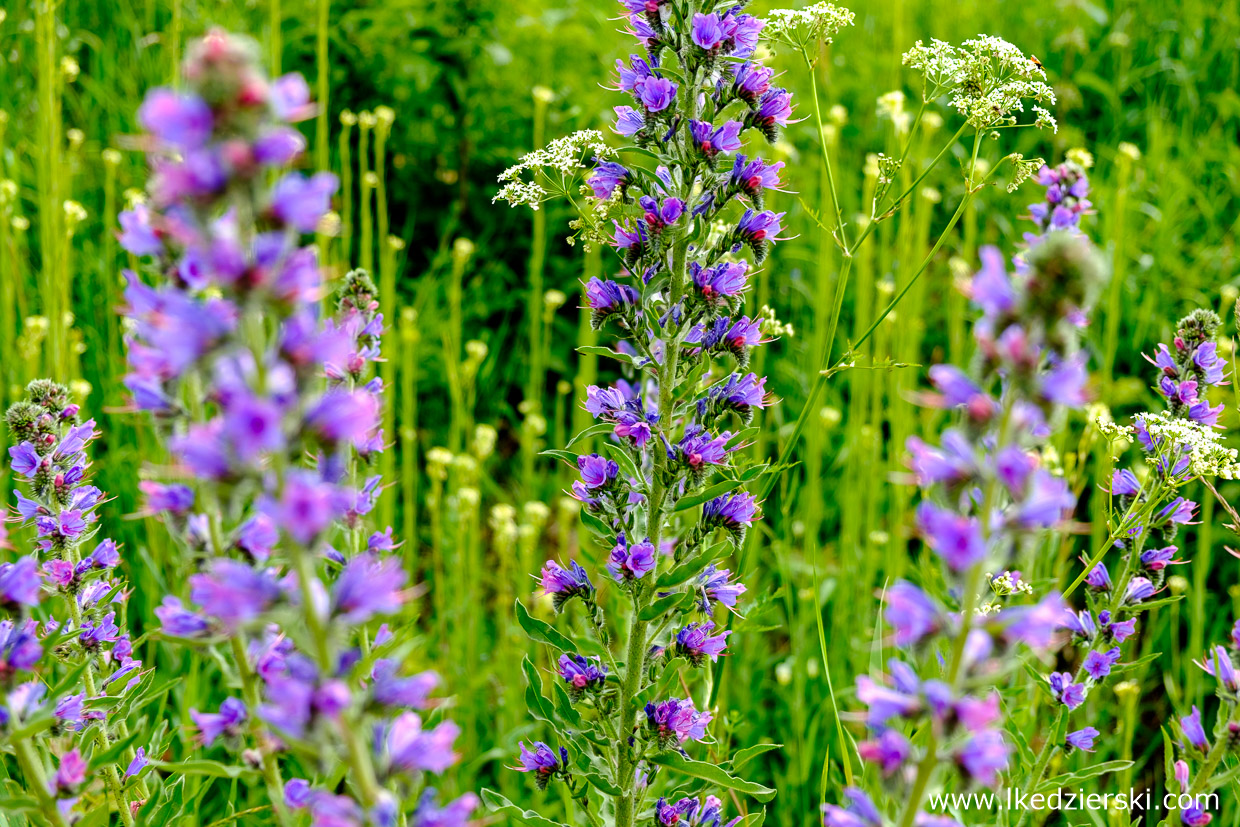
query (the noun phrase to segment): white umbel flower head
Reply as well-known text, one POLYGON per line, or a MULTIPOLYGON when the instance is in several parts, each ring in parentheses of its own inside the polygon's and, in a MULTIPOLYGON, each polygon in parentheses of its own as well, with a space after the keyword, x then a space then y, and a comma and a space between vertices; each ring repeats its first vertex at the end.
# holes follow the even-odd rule
MULTIPOLYGON (((1054 104, 1056 99, 1040 62, 1023 54, 1019 48, 1002 38, 981 34, 957 47, 940 40, 932 40, 928 46, 921 41, 903 55, 903 63, 923 75, 923 98, 926 102, 945 94, 949 96, 950 104, 978 130, 1017 124, 1017 114, 1025 111, 1025 101, 1046 105, 1054 104)), ((1057 130, 1057 125, 1047 108, 1035 107, 1037 115, 1036 127, 1057 130)))
POLYGON ((548 186, 560 195, 566 195, 574 188, 574 180, 579 172, 586 168, 585 158, 606 158, 615 156, 616 151, 607 145, 601 132, 594 130, 582 130, 554 140, 545 147, 525 155, 513 166, 504 171, 498 178, 502 186, 492 202, 504 200, 512 206, 527 206, 535 210, 549 197, 548 186), (535 180, 526 179, 526 172, 535 180))

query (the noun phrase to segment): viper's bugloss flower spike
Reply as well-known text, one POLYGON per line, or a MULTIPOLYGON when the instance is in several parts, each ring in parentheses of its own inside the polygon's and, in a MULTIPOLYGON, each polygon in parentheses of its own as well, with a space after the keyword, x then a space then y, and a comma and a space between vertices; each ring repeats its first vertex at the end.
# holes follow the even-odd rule
MULTIPOLYGON (((927 657, 925 680, 905 660, 892 660, 889 675, 859 675, 857 698, 868 707, 866 722, 877 734, 861 749, 862 759, 875 764, 897 789, 924 790, 932 764, 923 761, 926 747, 904 732, 928 731, 938 748, 950 749, 956 769, 970 782, 992 788, 1008 767, 1011 750, 997 693, 973 697, 962 689, 1014 664, 1020 646, 1043 652, 1061 641, 1067 628, 1076 640, 1097 648, 1084 657, 1081 681, 1066 671, 1048 677, 1050 694, 1068 711, 1081 706, 1091 683, 1106 678, 1122 657, 1117 638, 1132 634, 1125 626, 1116 630, 1109 614, 1104 631, 1091 612, 1070 612, 1058 592, 1028 600, 1034 588, 1009 567, 1016 552, 1033 536, 1062 527, 1071 517, 1077 501, 1068 483, 1047 460, 1046 446, 1057 408, 1082 406, 1087 398, 1087 369, 1079 344, 1079 330, 1104 278, 1086 238, 1056 230, 1028 239, 1028 248, 1010 264, 996 247, 981 250, 981 266, 966 291, 981 314, 973 328, 979 356, 969 370, 946 364, 931 367, 928 378, 935 391, 918 397, 927 406, 956 412, 959 418, 936 441, 914 436, 907 443, 914 480, 925 492, 916 514, 917 533, 943 565, 946 607, 915 584, 900 581, 884 591, 885 615, 896 645, 907 649, 914 665, 927 650, 940 652, 938 661, 927 657), (1054 300, 1044 291, 1055 283, 1054 300)), ((973 90, 959 89, 960 75, 998 61, 1016 74, 1036 71, 1012 46, 984 37, 958 50, 941 43, 913 50, 905 59, 927 74, 927 88, 957 89, 956 104, 969 117, 983 119, 973 90)), ((849 808, 827 807, 827 827, 853 827, 884 822, 855 800, 849 808)), ((901 803, 900 823, 933 823, 915 796, 901 803)), ((1067 737, 1071 747, 1091 751, 1097 730, 1081 729, 1067 737)), ((1109 594, 1111 582, 1104 566, 1094 571, 1093 585, 1109 594)), ((1120 498, 1139 483, 1118 474, 1114 484, 1120 498)), ((1011 95, 1043 95, 1042 89, 1010 90, 1011 95)), ((1164 560, 1155 554, 1148 563, 1151 571, 1164 560)))
MULTIPOLYGON (((643 726, 636 713, 665 671, 684 661, 705 667, 725 652, 730 630, 717 625, 716 613, 742 612, 747 590, 717 552, 712 533, 721 528, 737 550, 761 511, 744 484, 757 478, 744 452, 743 428, 774 401, 765 378, 748 371, 751 352, 779 329, 760 317, 742 316, 753 269, 780 240, 785 212, 767 208, 766 199, 783 187, 783 163, 762 159, 753 150, 793 119, 791 93, 771 85, 774 72, 753 57, 765 22, 737 8, 702 8, 683 15, 663 0, 624 0, 625 19, 638 44, 637 52, 616 63, 615 89, 629 97, 614 107, 613 132, 655 164, 620 164, 602 141, 569 136, 527 156, 500 176, 500 199, 537 208, 551 196, 592 195, 573 228, 586 244, 612 246, 624 264, 618 273, 594 276, 583 287, 593 327, 619 330, 622 371, 616 382, 587 387, 583 406, 602 426, 591 435, 609 440, 604 451, 568 457, 579 471, 569 490, 593 534, 607 537, 605 569, 616 585, 597 589, 579 563, 547 560, 539 582, 567 624, 582 614, 599 647, 598 662, 562 650, 554 654, 571 701, 590 705, 593 716, 582 722, 596 736, 583 740, 557 720, 551 725, 587 755, 573 754, 573 767, 608 767, 612 806, 600 809, 620 827, 636 827, 641 800, 658 801, 660 778, 644 770, 647 749, 685 751, 704 738, 713 714, 686 697, 651 701, 643 726), (611 618, 628 619, 627 637, 613 645, 611 618)), ((656 804, 655 820, 718 826, 724 818, 719 800, 678 795, 656 804)), ((560 773, 577 789, 565 768, 569 757, 542 744, 522 749, 522 769, 534 773, 540 785, 560 773)), ((595 803, 573 793, 593 814, 595 803)))
MULTIPOLYGON (((443 773, 454 761, 455 725, 446 720, 425 731, 411 709, 424 709, 438 680, 432 673, 405 676, 392 659, 375 658, 363 683, 351 671, 392 639, 390 630, 369 628, 378 616, 397 612, 410 595, 399 559, 388 555, 402 544, 393 534, 366 525, 382 481, 364 470, 387 445, 380 424, 384 385, 374 374, 385 328, 375 284, 365 271, 352 271, 329 284, 306 234, 322 230, 339 182, 331 173, 304 174, 289 168, 304 152, 305 141, 291 124, 314 114, 308 83, 297 74, 268 81, 253 41, 216 30, 187 48, 182 89, 151 91, 139 117, 151 155, 150 198, 120 218, 122 244, 134 255, 151 259, 126 277, 128 372, 125 381, 136 406, 159 419, 176 480, 143 480, 143 514, 164 521, 195 570, 155 611, 166 638, 227 641, 246 702, 230 697, 217 712, 193 713, 203 742, 241 751, 247 764, 261 768, 279 821, 286 823, 285 808, 307 808, 316 824, 335 818, 386 824, 421 800, 422 772, 443 773), (353 782, 343 794, 314 788, 312 780, 279 781, 286 754, 299 756, 298 767, 346 765, 353 782), (411 777, 386 789, 392 772, 411 777)), ((18 504, 55 547, 90 529, 95 501, 84 495, 66 510, 18 504)), ((92 437, 87 423, 65 433, 54 452, 38 450, 39 425, 19 413, 16 419, 40 463, 56 465, 92 437)), ((110 610, 94 608, 79 637, 85 647, 127 646, 110 610)), ((56 582, 99 577, 116 565, 116 549, 101 545, 88 559, 90 572, 52 570, 56 582)), ((430 810, 460 820, 478 804, 469 796, 430 810)), ((107 593, 94 578, 78 592, 83 606, 95 606, 107 593)), ((595 140, 595 155, 609 152, 595 140)))

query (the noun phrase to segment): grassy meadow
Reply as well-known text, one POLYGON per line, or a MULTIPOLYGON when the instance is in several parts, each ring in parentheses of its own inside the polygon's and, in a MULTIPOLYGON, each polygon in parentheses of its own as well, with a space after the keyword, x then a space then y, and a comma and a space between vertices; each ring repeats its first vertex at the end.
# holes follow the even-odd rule
MULTIPOLYGON (((585 386, 618 377, 618 366, 575 349, 595 342, 582 284, 616 266, 611 253, 567 244, 569 208, 555 204, 534 213, 492 203, 498 174, 524 153, 574 129, 610 130, 613 64, 628 50, 609 0, 394 0, 346 3, 339 0, 14 0, 0 14, 0 405, 15 401, 28 380, 49 374, 72 382, 82 407, 100 422, 99 485, 116 499, 104 518, 125 549, 130 625, 139 635, 182 568, 161 524, 138 516, 140 479, 165 459, 146 419, 126 410, 120 273, 132 264, 116 241, 117 217, 147 180, 134 114, 147 88, 172 82, 186 43, 215 25, 254 36, 274 72, 302 71, 323 108, 302 126, 310 142, 308 165, 340 174, 339 232, 318 240, 335 274, 360 266, 376 274, 388 326, 381 372, 390 388, 383 491, 376 523, 395 526, 406 566, 427 590, 399 619, 419 638, 410 663, 443 674, 464 760, 441 783, 451 793, 490 787, 517 801, 539 794, 511 766, 517 743, 547 736, 527 712, 521 656, 537 651, 515 623, 515 598, 551 616, 530 575, 552 555, 599 567, 607 554, 580 527, 567 468, 539 451, 560 447, 592 421, 581 405, 585 386)), ((910 532, 917 492, 907 477, 905 439, 941 430, 948 415, 913 404, 931 363, 969 363, 971 309, 954 286, 976 269, 981 244, 1011 249, 1034 189, 981 191, 932 253, 962 199, 968 146, 956 145, 897 216, 881 224, 855 258, 835 342, 825 341, 840 269, 806 71, 787 54, 773 61, 797 96, 799 118, 772 150, 792 190, 769 197, 792 239, 776 247, 760 274, 749 312, 768 305, 793 332, 756 353, 755 368, 781 402, 760 415, 752 455, 772 459, 800 440, 763 504, 767 517, 736 556, 751 598, 711 682, 719 750, 765 742, 783 744, 752 759, 745 776, 778 790, 765 823, 787 827, 820 823, 819 804, 836 800, 848 773, 859 772, 853 679, 887 660, 880 612, 883 587, 904 576, 933 577, 929 554, 910 532), (851 360, 816 386, 826 351, 851 360), (793 426, 806 404, 814 406, 800 436, 793 426)), ((1240 6, 1230 2, 886 0, 853 5, 857 25, 839 34, 818 65, 816 81, 844 219, 859 228, 877 183, 872 153, 899 154, 920 94, 899 56, 918 39, 1000 35, 1041 60, 1059 97, 1057 135, 1021 131, 980 149, 984 163, 1015 150, 1056 163, 1073 147, 1089 151, 1095 211, 1083 224, 1107 257, 1113 277, 1086 333, 1096 405, 1056 433, 1056 460, 1080 499, 1074 531, 1021 562, 1026 578, 1064 588, 1103 536, 1113 458, 1090 418, 1157 407, 1145 353, 1170 337, 1177 319, 1199 305, 1216 309, 1234 334, 1240 205, 1240 6)), ((1210 641, 1226 639, 1240 606, 1240 541, 1214 494, 1195 483, 1186 494, 1202 503, 1200 520, 1181 540, 1193 562, 1176 570, 1188 599, 1153 610, 1134 649, 1140 665, 1089 698, 1091 724, 1109 734, 1095 754, 1063 758, 1075 766, 1130 759, 1128 769, 1092 783, 1101 791, 1164 786, 1163 724, 1212 692, 1212 679, 1194 664, 1210 641)), ((143 659, 177 682, 156 717, 181 727, 189 709, 213 707, 227 690, 210 663, 151 637, 142 641, 143 659)), ((233 779, 199 779, 193 824, 262 823, 233 779)), ((909 186, 959 126, 954 111, 930 108, 896 186, 909 186)), ((1128 825, 1133 815, 1098 811, 1052 814, 1046 824, 1128 825)), ((1045 699, 1031 691, 1014 714, 1051 720, 1045 699)), ((1214 823, 1240 824, 1234 782, 1214 823)), ((1240 501, 1240 483, 1221 483, 1220 496, 1240 501)), ((1230 391, 1224 424, 1240 425, 1230 391)), ((557 813, 555 788, 541 813, 557 813)))

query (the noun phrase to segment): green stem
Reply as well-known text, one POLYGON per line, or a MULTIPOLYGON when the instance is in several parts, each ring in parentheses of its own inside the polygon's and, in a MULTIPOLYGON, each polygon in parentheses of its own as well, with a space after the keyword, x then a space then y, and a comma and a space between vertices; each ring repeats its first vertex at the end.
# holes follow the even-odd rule
MULTIPOLYGON (((301 593, 305 597, 302 601, 303 620, 310 635, 316 660, 322 673, 329 674, 334 670, 327 631, 322 618, 315 609, 312 596, 315 592, 313 587, 314 577, 311 555, 298 545, 292 553, 301 593)), ((363 806, 368 810, 377 801, 380 791, 369 754, 359 740, 360 734, 356 728, 344 723, 340 728, 340 733, 346 744, 350 779, 357 789, 363 806)))
POLYGON ((256 713, 261 701, 256 674, 250 666, 244 643, 240 636, 233 635, 230 640, 233 657, 236 662, 239 676, 242 684, 242 694, 250 714, 248 718, 250 734, 261 756, 263 776, 267 787, 267 793, 277 817, 277 821, 282 825, 289 825, 289 814, 284 802, 282 776, 275 755, 265 746, 261 720, 256 713))
MULTIPOLYGON (((1225 733, 1221 736, 1217 737, 1208 754, 1205 761, 1196 773, 1195 779, 1190 787, 1189 793, 1194 796, 1205 792, 1215 771, 1232 746, 1232 739, 1225 733)), ((1235 722, 1240 715, 1240 705, 1233 705, 1229 720, 1235 722)))
POLYGON ((806 52, 801 52, 805 58, 810 78, 812 99, 817 129, 818 142, 828 181, 828 189, 832 202, 831 206, 835 214, 838 237, 837 242, 846 253, 851 249, 847 239, 847 233, 840 205, 827 143, 823 135, 823 129, 815 69, 806 52))
POLYGON ((330 0, 318 0, 318 17, 316 29, 317 102, 318 110, 316 118, 316 166, 319 171, 328 171, 330 167, 328 121, 329 83, 328 44, 330 0))
POLYGON ((68 827, 66 820, 58 809, 56 800, 49 790, 43 763, 26 739, 18 738, 11 742, 18 763, 27 780, 27 786, 34 794, 39 803, 40 809, 45 819, 56 827, 68 827))
MULTIPOLYGON (((621 719, 617 747, 618 784, 622 791, 616 806, 616 827, 633 827, 638 793, 635 782, 636 757, 629 741, 636 724, 635 696, 640 691, 648 642, 648 622, 641 619, 646 596, 639 583, 634 586, 633 607, 620 700, 621 719)), ((680 344, 678 335, 668 339, 664 361, 658 372, 659 404, 659 423, 669 423, 673 415, 680 344)), ((663 523, 663 506, 667 493, 664 477, 666 458, 664 452, 656 451, 652 483, 647 512, 647 528, 650 542, 656 549, 660 548, 663 523)), ((688 240, 681 240, 673 250, 671 288, 668 306, 675 306, 684 289, 688 240)))
POLYGON ((281 0, 270 0, 269 13, 269 20, 271 29, 270 42, 269 69, 272 77, 277 77, 281 74, 282 51, 282 16, 281 0))

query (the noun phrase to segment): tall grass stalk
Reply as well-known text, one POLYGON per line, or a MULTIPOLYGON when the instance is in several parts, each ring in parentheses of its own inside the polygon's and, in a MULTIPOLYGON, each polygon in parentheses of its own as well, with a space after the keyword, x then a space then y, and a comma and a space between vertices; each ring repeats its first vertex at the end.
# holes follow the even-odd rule
MULTIPOLYGON (((544 292, 544 271, 547 249, 547 222, 545 210, 536 210, 533 215, 530 257, 528 263, 528 290, 526 308, 529 368, 521 411, 522 416, 521 429, 522 480, 524 485, 531 486, 534 482, 535 458, 537 451, 537 434, 532 426, 541 416, 544 378, 541 356, 543 352, 542 332, 543 327, 541 322, 544 292)), ((550 91, 542 87, 536 87, 532 93, 534 107, 532 125, 533 148, 537 149, 544 144, 547 112, 552 97, 550 91)))
POLYGON ((418 499, 420 476, 418 433, 418 349, 420 337, 417 314, 413 307, 404 307, 400 315, 400 396, 401 412, 399 436, 400 440, 402 510, 404 528, 402 534, 406 539, 404 550, 406 570, 411 573, 411 577, 416 583, 419 573, 418 499))
POLYGON ((63 247, 63 188, 62 133, 60 102, 61 71, 59 67, 56 4, 55 0, 43 0, 37 4, 35 25, 37 50, 38 142, 39 172, 37 176, 40 249, 40 291, 43 301, 43 311, 48 323, 47 350, 47 365, 54 376, 68 376, 68 339, 64 316, 69 310, 64 303, 66 281, 61 270, 63 247))
POLYGON ((376 187, 375 179, 370 167, 371 135, 377 124, 376 116, 371 111, 364 111, 358 114, 359 139, 358 146, 358 183, 360 199, 358 208, 360 229, 359 250, 357 260, 360 267, 370 273, 374 273, 374 234, 373 193, 376 187))
MULTIPOLYGON (((591 246, 584 254, 581 292, 579 300, 578 328, 575 341, 586 347, 597 345, 599 336, 590 323, 591 312, 584 285, 602 274, 602 252, 598 246, 591 246)), ((598 358, 596 354, 587 352, 578 352, 574 397, 578 399, 586 398, 587 388, 598 381, 598 358)), ((592 423, 592 417, 582 404, 573 407, 571 425, 573 433, 581 433, 592 423)), ((587 438, 580 441, 580 453, 586 454, 594 451, 594 439, 587 438)))
MULTIPOLYGON (((317 13, 315 33, 316 95, 318 110, 316 115, 315 140, 316 166, 319 171, 328 171, 330 167, 329 125, 330 97, 329 33, 330 21, 330 0, 316 0, 317 13)), ((341 157, 341 169, 348 169, 347 158, 341 157)), ((342 133, 342 147, 347 139, 342 133)), ((347 186, 343 191, 348 192, 347 186)))
MULTIPOLYGON (((380 243, 379 268, 379 282, 381 309, 386 323, 391 324, 396 321, 399 298, 397 288, 397 251, 404 246, 403 241, 390 235, 388 210, 386 145, 395 117, 394 111, 388 107, 379 107, 376 111, 375 152, 375 194, 378 238, 380 243)), ((388 489, 379 499, 380 525, 392 525, 394 520, 397 491, 388 489)), ((386 405, 383 410, 382 428, 386 438, 394 440, 396 431, 396 405, 386 405)), ((384 479, 395 479, 395 452, 384 451, 380 460, 380 471, 384 479)), ((390 359, 379 364, 379 374, 385 387, 392 387, 395 381, 395 365, 390 359)))
POLYGON ((272 77, 280 77, 281 69, 283 49, 283 15, 281 5, 281 0, 268 0, 269 26, 269 45, 268 68, 272 77))

